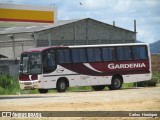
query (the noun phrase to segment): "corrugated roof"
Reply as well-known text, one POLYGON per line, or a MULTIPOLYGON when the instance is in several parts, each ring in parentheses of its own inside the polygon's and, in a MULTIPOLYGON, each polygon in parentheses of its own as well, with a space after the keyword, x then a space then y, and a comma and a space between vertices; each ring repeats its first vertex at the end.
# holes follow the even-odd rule
POLYGON ((79 19, 75 20, 61 20, 56 22, 56 23, 48 25, 35 26, 21 27, 16 27, 2 28, 0 30, 0 34, 8 34, 19 33, 34 32, 40 31, 56 27, 67 24, 81 20, 79 19))
MULTIPOLYGON (((25 27, 14 27, 4 28, 0 28, 0 34, 6 34, 21 33, 29 33, 36 32, 49 29, 60 26, 71 23, 76 22, 82 20, 89 19, 93 20, 95 19, 93 19, 89 18, 86 18, 82 19, 68 20, 60 20, 53 24, 47 25, 38 25, 37 27, 37 25, 25 27)), ((114 27, 118 28, 132 32, 134 32, 123 28, 121 28, 116 26, 114 27)), ((109 25, 111 24, 103 23, 105 24, 109 25)), ((101 21, 94 20, 96 21, 99 22, 101 21)), ((102 23, 104 22, 101 22, 102 23)))

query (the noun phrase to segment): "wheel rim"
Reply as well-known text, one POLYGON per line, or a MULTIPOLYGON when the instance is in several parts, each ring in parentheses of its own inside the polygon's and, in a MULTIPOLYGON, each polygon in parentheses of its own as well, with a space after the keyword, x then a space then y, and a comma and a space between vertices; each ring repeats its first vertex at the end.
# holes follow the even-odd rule
POLYGON ((121 83, 119 79, 115 79, 114 84, 115 87, 118 88, 119 88, 121 83))
POLYGON ((61 89, 65 89, 66 87, 66 85, 63 81, 60 85, 60 86, 61 89))

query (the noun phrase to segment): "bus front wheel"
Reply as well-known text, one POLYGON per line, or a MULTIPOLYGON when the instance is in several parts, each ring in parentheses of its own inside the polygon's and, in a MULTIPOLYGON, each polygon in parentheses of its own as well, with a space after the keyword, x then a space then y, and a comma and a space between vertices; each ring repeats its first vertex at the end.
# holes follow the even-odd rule
POLYGON ((42 93, 47 93, 48 91, 48 89, 38 89, 39 93, 44 94, 42 93))
POLYGON ((67 87, 67 82, 64 80, 60 80, 59 82, 58 80, 57 87, 57 91, 60 92, 65 92, 67 87))
POLYGON ((100 91, 104 89, 106 87, 103 85, 100 85, 96 86, 92 86, 92 89, 96 91, 100 91))
POLYGON ((121 88, 122 86, 122 81, 121 77, 113 77, 111 85, 110 85, 107 87, 111 90, 117 90, 121 88))

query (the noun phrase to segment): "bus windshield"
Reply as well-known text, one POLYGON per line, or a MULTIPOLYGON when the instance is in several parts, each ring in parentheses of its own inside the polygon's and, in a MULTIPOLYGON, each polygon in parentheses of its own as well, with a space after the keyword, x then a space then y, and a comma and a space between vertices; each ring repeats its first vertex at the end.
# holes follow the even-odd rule
POLYGON ((20 73, 27 74, 38 74, 42 73, 42 63, 41 54, 39 53, 32 53, 30 54, 23 54, 21 55, 20 68, 20 73))

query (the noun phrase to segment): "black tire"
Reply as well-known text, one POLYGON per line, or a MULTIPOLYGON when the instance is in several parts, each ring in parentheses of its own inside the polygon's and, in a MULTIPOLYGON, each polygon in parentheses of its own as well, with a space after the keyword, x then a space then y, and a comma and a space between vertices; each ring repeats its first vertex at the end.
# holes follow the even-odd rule
POLYGON ((100 91, 104 89, 106 87, 104 85, 101 85, 97 86, 92 86, 92 89, 95 91, 100 91))
POLYGON ((64 80, 59 80, 57 84, 57 91, 60 92, 65 92, 67 88, 67 82, 64 80))
POLYGON ((113 76, 111 85, 110 85, 107 87, 111 90, 119 90, 122 86, 122 81, 121 77, 114 77, 113 76))
POLYGON ((38 89, 39 93, 43 94, 48 92, 48 89, 38 89))

